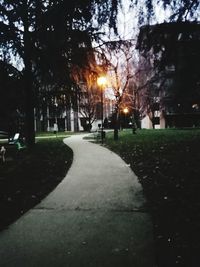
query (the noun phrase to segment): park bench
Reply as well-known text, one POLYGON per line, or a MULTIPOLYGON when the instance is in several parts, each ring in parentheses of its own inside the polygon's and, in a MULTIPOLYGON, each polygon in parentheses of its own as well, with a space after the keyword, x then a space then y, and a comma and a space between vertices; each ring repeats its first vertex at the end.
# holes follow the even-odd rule
POLYGON ((5 162, 5 156, 6 150, 4 146, 1 146, 0 153, 0 159, 3 161, 1 162, 5 162))
POLYGON ((17 133, 12 137, 7 139, 7 141, 3 143, 2 144, 0 147, 0 162, 4 163, 5 162, 8 160, 14 159, 15 157, 19 157, 20 154, 22 154, 18 152, 26 148, 26 145, 24 143, 22 138, 20 138, 20 134, 18 133, 17 133))
POLYGON ((15 133, 15 134, 11 139, 10 137, 8 143, 11 144, 17 144, 15 143, 19 141, 20 134, 19 133, 15 133))
POLYGON ((3 140, 8 138, 8 133, 4 131, 0 131, 0 139, 4 139, 3 140))
POLYGON ((8 142, 9 145, 16 145, 17 149, 20 150, 26 148, 26 147, 23 143, 21 139, 20 141, 20 133, 15 133, 14 137, 10 138, 8 142))

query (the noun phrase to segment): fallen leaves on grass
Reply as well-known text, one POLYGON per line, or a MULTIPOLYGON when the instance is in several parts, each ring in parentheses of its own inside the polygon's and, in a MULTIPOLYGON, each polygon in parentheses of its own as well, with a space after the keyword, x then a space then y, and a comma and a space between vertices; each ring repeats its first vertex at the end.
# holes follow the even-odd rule
POLYGON ((154 131, 138 131, 137 135, 132 135, 124 132, 121 138, 120 146, 112 146, 111 142, 106 143, 126 160, 130 164, 132 169, 137 174, 142 185, 148 202, 148 208, 153 217, 156 244, 157 264, 160 267, 187 266, 200 266, 199 254, 200 246, 200 173, 200 152, 199 148, 200 130, 176 130, 154 131))

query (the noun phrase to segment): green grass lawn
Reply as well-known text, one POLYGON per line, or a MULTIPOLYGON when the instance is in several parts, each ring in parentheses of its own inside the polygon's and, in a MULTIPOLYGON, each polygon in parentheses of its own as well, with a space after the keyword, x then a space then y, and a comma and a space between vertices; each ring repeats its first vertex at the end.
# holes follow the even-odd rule
POLYGON ((36 134, 36 138, 49 137, 56 137, 56 136, 58 137, 62 137, 69 136, 75 133, 69 131, 67 132, 62 131, 64 132, 57 132, 56 134, 52 131, 49 132, 37 132, 36 134))
POLYGON ((48 132, 37 132, 36 135, 36 139, 46 137, 44 138, 48 137, 52 138, 53 137, 65 137, 73 135, 81 134, 84 133, 80 131, 80 132, 64 131, 59 131, 56 133, 55 133, 52 131, 48 132))
POLYGON ((147 209, 151 214, 153 219, 157 261, 159 267, 169 267, 178 266, 195 267, 200 266, 200 259, 198 254, 200 250, 200 145, 200 129, 183 130, 170 129, 168 130, 140 130, 134 135, 129 131, 121 131, 117 142, 113 140, 113 133, 107 134, 106 145, 121 156, 131 167, 138 177, 143 187, 144 192, 147 199, 147 209))
POLYGON ((14 221, 20 216, 38 203, 50 192, 51 192, 64 177, 72 163, 73 153, 71 149, 64 144, 61 137, 55 138, 38 138, 35 146, 32 150, 24 149, 18 151, 14 145, 5 144, 7 150, 6 153, 6 163, 0 163, 0 211, 1 209, 0 218, 0 229, 4 228, 14 221))

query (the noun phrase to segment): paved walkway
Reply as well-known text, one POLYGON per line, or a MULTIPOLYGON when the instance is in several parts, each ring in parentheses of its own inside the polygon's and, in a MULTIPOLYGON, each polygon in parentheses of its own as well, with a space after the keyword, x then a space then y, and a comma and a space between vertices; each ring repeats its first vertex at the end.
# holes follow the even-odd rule
POLYGON ((120 157, 101 146, 82 140, 82 135, 75 135, 63 141, 72 148, 74 152, 74 160, 72 166, 64 179, 51 194, 38 205, 23 216, 6 230, 0 233, 0 266, 5 267, 27 267, 55 267, 153 267, 153 245, 152 224, 149 214, 144 211, 144 199, 141 186, 138 182, 137 178, 127 165, 122 161, 120 157))

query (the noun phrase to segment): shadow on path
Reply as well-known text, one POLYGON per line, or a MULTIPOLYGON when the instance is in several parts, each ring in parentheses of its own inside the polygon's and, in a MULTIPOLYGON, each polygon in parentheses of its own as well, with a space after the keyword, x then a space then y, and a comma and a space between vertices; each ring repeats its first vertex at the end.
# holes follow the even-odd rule
POLYGON ((77 135, 64 140, 65 143, 73 149, 74 155, 73 163, 67 175, 54 191, 49 195, 37 206, 22 217, 8 229, 0 233, 0 265, 5 267, 8 266, 37 266, 98 267, 133 267, 154 267, 152 222, 149 214, 144 211, 144 206, 145 202, 141 187, 136 176, 121 158, 117 155, 105 148, 82 139, 83 135, 77 135))

